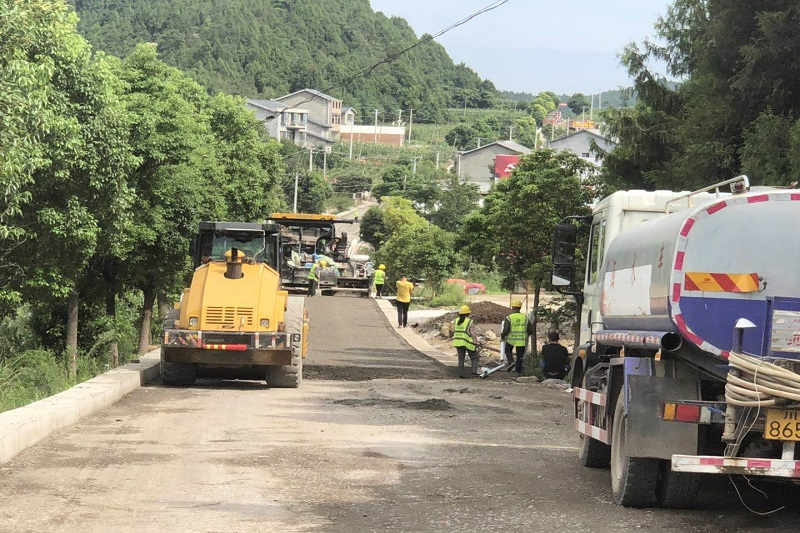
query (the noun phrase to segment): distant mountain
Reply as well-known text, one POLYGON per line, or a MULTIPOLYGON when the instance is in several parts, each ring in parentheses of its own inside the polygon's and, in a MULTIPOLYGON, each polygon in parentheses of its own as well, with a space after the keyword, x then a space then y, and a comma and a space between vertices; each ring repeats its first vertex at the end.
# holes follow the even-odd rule
POLYGON ((399 110, 413 108, 415 121, 438 120, 445 108, 463 106, 466 98, 469 107, 480 107, 496 94, 496 87, 463 64, 455 64, 441 45, 432 41, 418 46, 392 63, 379 66, 367 76, 348 81, 353 75, 414 44, 418 38, 404 19, 373 12, 368 0, 72 0, 80 19, 79 30, 95 48, 120 56, 128 55, 139 42, 157 42, 161 59, 182 69, 214 93, 219 91, 247 96, 272 98, 307 87, 327 92, 356 108, 360 117, 371 116, 374 109, 382 110, 387 121, 397 116, 399 110))

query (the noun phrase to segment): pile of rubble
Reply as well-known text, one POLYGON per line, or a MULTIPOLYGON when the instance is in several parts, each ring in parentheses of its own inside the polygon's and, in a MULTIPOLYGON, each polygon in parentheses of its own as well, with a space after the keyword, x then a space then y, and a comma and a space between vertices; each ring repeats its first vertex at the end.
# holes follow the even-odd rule
MULTIPOLYGON (((478 324, 487 326, 480 329, 495 329, 499 331, 500 324, 504 318, 512 312, 510 308, 487 301, 468 304, 471 310, 471 318, 478 324)), ((452 323, 459 314, 455 311, 427 321, 418 326, 418 331, 425 332, 440 331, 442 325, 452 323)))

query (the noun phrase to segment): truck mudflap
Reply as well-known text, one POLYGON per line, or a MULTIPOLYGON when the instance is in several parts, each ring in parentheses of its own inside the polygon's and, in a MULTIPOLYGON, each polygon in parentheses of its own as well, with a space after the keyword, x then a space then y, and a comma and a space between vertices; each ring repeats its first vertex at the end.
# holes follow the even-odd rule
POLYGON ((671 461, 671 469, 675 472, 734 475, 735 474, 758 476, 789 478, 800 478, 800 461, 793 460, 796 442, 784 442, 781 459, 750 458, 711 456, 673 455, 671 461))
POLYGON ((167 362, 196 363, 208 363, 234 365, 291 365, 292 345, 301 343, 300 333, 272 332, 225 332, 167 329, 164 333, 162 359, 167 362))

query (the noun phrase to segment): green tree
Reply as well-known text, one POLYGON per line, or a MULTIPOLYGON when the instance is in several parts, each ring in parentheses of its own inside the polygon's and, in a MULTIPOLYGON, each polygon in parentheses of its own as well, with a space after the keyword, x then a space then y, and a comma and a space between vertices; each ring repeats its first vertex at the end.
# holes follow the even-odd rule
POLYGON ((468 182, 466 178, 460 179, 454 175, 450 175, 449 181, 440 195, 440 200, 435 211, 429 214, 429 220, 441 228, 452 232, 456 232, 466 216, 476 210, 478 206, 479 194, 478 187, 468 182))
POLYGON ((589 109, 590 105, 589 99, 585 94, 581 93, 574 93, 570 98, 567 103, 568 107, 577 115, 580 115, 584 110, 589 109))
POLYGON ((377 253, 377 261, 386 265, 392 281, 396 280, 402 275, 406 275, 410 278, 425 278, 427 284, 433 288, 435 293, 452 272, 457 262, 457 253, 455 249, 455 235, 436 226, 427 224, 406 226, 387 240, 377 253))
POLYGON ((738 174, 745 168, 753 175, 752 183, 787 183, 800 169, 787 166, 785 158, 772 159, 770 142, 785 147, 786 137, 776 138, 776 127, 786 128, 800 116, 800 107, 795 97, 800 86, 795 74, 800 72, 797 54, 800 50, 800 39, 795 28, 800 16, 795 6, 780 2, 734 0, 725 4, 702 0, 676 0, 656 26, 657 39, 648 40, 641 46, 630 44, 621 57, 633 80, 639 99, 634 113, 610 114, 609 129, 619 140, 619 148, 607 162, 608 178, 624 172, 626 183, 644 181, 652 187, 685 189, 695 188, 738 174), (673 88, 649 69, 650 59, 664 60, 669 73, 684 80, 673 88))
POLYGON ((400 197, 385 197, 382 204, 384 222, 391 235, 397 234, 408 228, 412 228, 424 226, 429 223, 417 213, 410 200, 400 197))
POLYGON ((379 250, 382 245, 391 233, 384 220, 384 211, 381 207, 373 206, 367 210, 361 218, 360 223, 360 239, 372 246, 375 250, 379 250))
POLYGON ((246 110, 244 99, 221 94, 209 101, 210 127, 215 143, 217 159, 225 178, 219 185, 227 206, 227 218, 231 220, 254 222, 263 220, 284 205, 282 201, 282 192, 279 186, 279 180, 286 173, 280 152, 280 144, 269 137, 263 127, 253 119, 252 114, 246 110))
MULTIPOLYGON (((298 186, 297 213, 323 213, 325 201, 329 199, 333 193, 333 189, 330 183, 323 178, 320 172, 297 172, 298 178, 297 182, 298 186)), ((282 180, 281 185, 285 195, 289 202, 289 206, 293 204, 295 185, 295 176, 291 175, 287 175, 282 180)))
MULTIPOLYGON (((570 152, 555 152, 551 150, 538 150, 522 158, 510 178, 500 181, 490 192, 482 209, 481 217, 473 219, 471 223, 481 222, 485 224, 485 231, 496 255, 499 271, 504 275, 506 287, 511 288, 524 281, 531 281, 534 295, 534 309, 538 309, 541 289, 547 285, 553 231, 556 225, 564 216, 586 214, 592 195, 589 185, 595 168, 570 152)), ((485 258, 487 250, 479 250, 479 254, 485 258)))
POLYGON ((226 213, 224 168, 217 159, 215 149, 219 139, 215 139, 209 123, 209 98, 201 87, 178 70, 159 61, 154 45, 141 45, 117 65, 118 76, 126 83, 123 100, 130 116, 131 141, 140 163, 130 176, 129 183, 135 193, 135 203, 129 223, 136 253, 121 264, 118 275, 125 285, 141 291, 144 297, 140 327, 139 353, 148 346, 156 299, 159 295, 174 294, 183 286, 188 266, 187 247, 201 220, 224 218, 226 213))
MULTIPOLYGON (((24 243, 14 247, 10 259, 17 269, 14 278, 0 283, 3 288, 15 284, 22 295, 35 306, 36 312, 52 316, 52 309, 61 309, 67 318, 61 341, 50 340, 50 344, 67 349, 71 378, 76 376, 79 332, 79 313, 82 291, 95 281, 92 265, 105 257, 123 257, 129 247, 125 229, 131 197, 124 178, 134 162, 128 142, 125 113, 117 97, 118 81, 113 75, 104 56, 93 58, 90 47, 76 31, 76 17, 61 3, 30 2, 21 9, 41 10, 48 16, 41 18, 35 15, 28 19, 34 26, 21 29, 28 34, 18 52, 34 58, 50 72, 48 88, 33 93, 42 99, 38 115, 34 122, 27 122, 29 139, 35 139, 34 153, 46 154, 47 160, 36 160, 21 171, 31 173, 20 182, 24 185, 16 191, 24 202, 16 204, 17 227, 25 228, 24 243)), ((34 76, 21 82, 23 86, 44 81, 34 76)), ((52 322, 40 332, 54 331, 52 322)))

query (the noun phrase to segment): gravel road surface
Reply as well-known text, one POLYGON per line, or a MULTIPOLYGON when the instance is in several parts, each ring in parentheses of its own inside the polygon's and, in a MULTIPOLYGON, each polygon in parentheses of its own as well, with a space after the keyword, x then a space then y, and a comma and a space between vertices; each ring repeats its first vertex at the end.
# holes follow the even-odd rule
POLYGON ((206 380, 191 388, 166 388, 156 384, 138 390, 102 413, 55 435, 0 466, 0 532, 132 532, 415 532, 734 532, 795 531, 800 520, 798 490, 754 482, 768 499, 739 478, 735 482, 750 506, 764 512, 785 505, 785 510, 763 517, 746 512, 726 478, 708 482, 697 510, 623 509, 612 504, 607 471, 578 466, 569 395, 561 390, 495 376, 487 380, 458 380, 441 367, 411 350, 392 330, 371 300, 337 296, 309 300, 313 330, 306 382, 297 390, 269 389, 263 383, 206 380))

